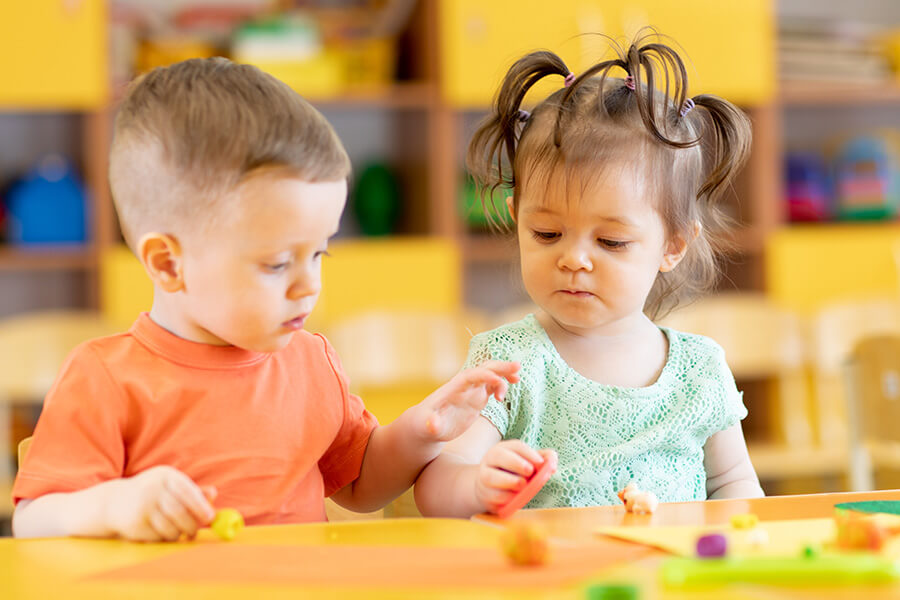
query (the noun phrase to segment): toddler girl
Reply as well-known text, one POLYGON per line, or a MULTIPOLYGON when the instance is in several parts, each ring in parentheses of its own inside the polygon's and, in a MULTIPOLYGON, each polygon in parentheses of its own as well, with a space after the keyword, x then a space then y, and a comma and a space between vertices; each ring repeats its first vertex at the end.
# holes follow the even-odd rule
POLYGON ((551 452, 558 452, 559 469, 528 506, 532 508, 618 504, 617 492, 631 483, 667 502, 762 495, 739 423, 747 413, 721 348, 710 339, 657 326, 653 321, 691 294, 709 289, 716 277, 715 252, 726 222, 717 205, 749 152, 751 133, 748 118, 727 101, 712 95, 687 96, 687 75, 681 57, 667 45, 639 40, 615 59, 601 62, 577 76, 553 52, 534 52, 518 60, 508 71, 490 116, 475 133, 466 159, 490 203, 497 187, 513 190, 506 203, 516 229, 524 287, 539 310, 522 320, 476 336, 471 342, 467 367, 490 359, 521 361, 520 382, 511 386, 504 400, 491 399, 476 423, 423 471, 415 487, 418 506, 425 515, 465 516, 494 510, 506 503, 551 452), (520 105, 531 87, 547 76, 561 78, 560 87, 528 113, 520 105))

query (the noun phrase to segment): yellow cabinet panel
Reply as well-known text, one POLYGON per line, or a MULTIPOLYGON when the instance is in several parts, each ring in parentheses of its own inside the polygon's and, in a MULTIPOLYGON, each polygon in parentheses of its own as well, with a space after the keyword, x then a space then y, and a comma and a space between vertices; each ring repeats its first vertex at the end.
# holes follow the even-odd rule
POLYGON ((322 293, 311 318, 311 326, 330 326, 335 323, 371 311, 420 311, 438 314, 453 314, 462 310, 462 266, 459 248, 452 241, 437 237, 409 237, 362 238, 336 241, 329 248, 331 255, 322 263, 322 293))
POLYGON ((795 226, 784 228, 770 237, 766 246, 765 269, 767 291, 773 301, 785 308, 810 316, 829 303, 897 295, 899 288, 896 254, 900 249, 900 225, 893 223, 872 223, 795 226))
MULTIPOLYGON (((725 1, 717 0, 644 0, 620 3, 603 2, 598 0, 556 0, 551 3, 541 0, 442 0, 440 11, 443 94, 452 105, 464 107, 481 107, 489 104, 505 72, 515 59, 528 51, 544 48, 557 52, 576 73, 604 58, 609 58, 607 42, 596 33, 606 34, 620 41, 631 40, 637 29, 649 25, 672 39, 688 63, 692 94, 717 93, 736 103, 751 105, 768 101, 774 93, 774 16, 770 0, 725 1)), ((542 94, 563 84, 560 80, 546 83, 542 94)))
POLYGON ((8 0, 0 4, 0 107, 9 108, 83 109, 100 106, 107 99, 108 85, 107 50, 107 6, 105 0, 32 0, 18 1, 8 0))

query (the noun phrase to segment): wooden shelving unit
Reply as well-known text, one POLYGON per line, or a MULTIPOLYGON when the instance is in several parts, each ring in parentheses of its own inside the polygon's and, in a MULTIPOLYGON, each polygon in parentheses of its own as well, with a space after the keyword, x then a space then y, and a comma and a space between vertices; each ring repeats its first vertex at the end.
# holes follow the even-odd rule
MULTIPOLYGON (((492 234, 469 230, 460 215, 458 205, 461 170, 460 157, 465 120, 476 109, 452 107, 442 96, 441 47, 438 1, 424 0, 416 6, 402 46, 411 59, 407 79, 383 88, 350 90, 336 98, 310 98, 314 106, 327 111, 368 110, 408 115, 412 124, 399 125, 397 139, 409 140, 409 148, 397 148, 395 159, 414 215, 403 224, 403 233, 445 236, 459 241, 466 266, 515 261, 515 243, 492 234)), ((766 238, 784 224, 781 160, 783 154, 782 121, 785 109, 804 106, 889 105, 900 102, 900 83, 882 86, 785 84, 771 103, 745 108, 753 121, 754 141, 751 159, 736 187, 735 217, 740 227, 732 234, 733 253, 752 276, 740 279, 745 285, 762 290, 761 268, 766 238)), ((85 273, 99 290, 99 261, 104 249, 120 240, 106 178, 112 114, 123 89, 113 88, 108 102, 101 109, 81 110, 84 177, 92 199, 89 245, 82 248, 29 251, 0 247, 0 271, 49 270, 71 270, 85 273)))
POLYGON ((90 246, 58 246, 23 248, 0 246, 0 270, 13 271, 44 270, 90 270, 95 267, 96 259, 96 252, 90 246))
POLYGON ((311 103, 321 109, 364 108, 377 108, 399 110, 427 110, 432 105, 436 90, 433 84, 426 82, 412 82, 410 83, 398 83, 386 88, 352 90, 338 98, 321 99, 309 98, 311 103))
POLYGON ((900 103, 900 82, 887 84, 873 85, 859 84, 855 85, 820 83, 801 83, 792 82, 781 84, 780 102, 784 107, 799 106, 852 106, 886 104, 900 103))

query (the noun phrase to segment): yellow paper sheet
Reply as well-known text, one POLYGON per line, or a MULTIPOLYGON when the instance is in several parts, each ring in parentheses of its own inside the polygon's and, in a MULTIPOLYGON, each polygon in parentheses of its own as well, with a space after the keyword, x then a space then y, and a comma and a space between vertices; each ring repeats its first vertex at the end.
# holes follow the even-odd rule
POLYGON ((750 530, 738 530, 727 524, 715 526, 635 526, 604 527, 597 529, 596 533, 657 548, 678 555, 690 557, 696 555, 696 541, 700 536, 713 533, 723 533, 728 539, 729 556, 781 557, 798 556, 807 545, 821 546, 835 538, 835 527, 834 520, 830 518, 822 519, 790 520, 760 522, 757 527, 763 529, 768 535, 768 543, 756 547, 751 543, 750 530))

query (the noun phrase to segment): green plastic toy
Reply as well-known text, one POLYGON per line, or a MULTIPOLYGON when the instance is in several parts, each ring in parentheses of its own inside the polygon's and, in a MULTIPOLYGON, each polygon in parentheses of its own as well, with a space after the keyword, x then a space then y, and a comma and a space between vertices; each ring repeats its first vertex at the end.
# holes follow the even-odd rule
POLYGON ((880 513, 900 515, 900 501, 894 500, 877 500, 875 501, 859 501, 855 502, 839 503, 835 505, 835 509, 846 510, 850 510, 865 513, 880 513))
POLYGON ((792 558, 739 558, 705 559, 673 558, 664 562, 661 568, 662 583, 670 587, 696 587, 708 585, 719 585, 739 582, 790 585, 845 585, 891 583, 900 578, 900 572, 893 562, 877 556, 856 554, 825 556, 817 555, 792 558))

